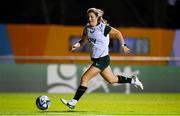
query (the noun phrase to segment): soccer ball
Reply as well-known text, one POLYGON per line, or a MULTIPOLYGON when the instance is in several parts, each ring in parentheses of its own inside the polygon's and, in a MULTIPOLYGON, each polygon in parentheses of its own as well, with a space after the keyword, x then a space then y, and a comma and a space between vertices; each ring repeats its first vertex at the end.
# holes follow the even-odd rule
POLYGON ((36 100, 36 104, 37 108, 41 110, 45 110, 49 108, 47 107, 50 107, 50 103, 51 103, 49 98, 47 96, 43 95, 41 96, 39 96, 36 100))

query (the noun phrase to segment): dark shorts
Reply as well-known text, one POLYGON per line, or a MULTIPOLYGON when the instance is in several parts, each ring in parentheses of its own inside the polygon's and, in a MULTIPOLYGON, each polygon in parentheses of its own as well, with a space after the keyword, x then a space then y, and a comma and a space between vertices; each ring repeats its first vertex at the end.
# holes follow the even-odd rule
POLYGON ((102 71, 109 66, 110 62, 110 58, 109 55, 106 56, 98 58, 91 58, 91 59, 93 62, 92 66, 94 66, 98 68, 102 71))

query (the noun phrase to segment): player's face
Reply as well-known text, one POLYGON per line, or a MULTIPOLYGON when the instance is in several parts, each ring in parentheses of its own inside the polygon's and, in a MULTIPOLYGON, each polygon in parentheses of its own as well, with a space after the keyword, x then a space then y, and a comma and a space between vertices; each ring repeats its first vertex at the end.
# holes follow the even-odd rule
POLYGON ((89 12, 88 15, 88 21, 91 27, 92 26, 96 26, 97 24, 98 18, 93 12, 89 12))

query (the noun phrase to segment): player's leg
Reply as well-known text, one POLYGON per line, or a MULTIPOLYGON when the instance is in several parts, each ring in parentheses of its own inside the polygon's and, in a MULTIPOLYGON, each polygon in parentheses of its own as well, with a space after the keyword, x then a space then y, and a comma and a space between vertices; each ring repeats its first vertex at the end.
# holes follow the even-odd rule
POLYGON ((81 79, 80 85, 83 86, 87 87, 88 85, 89 80, 90 80, 102 71, 98 68, 92 65, 91 65, 88 70, 84 73, 81 79))
POLYGON ((83 95, 87 88, 88 84, 89 81, 99 73, 100 73, 101 70, 96 67, 92 65, 91 67, 90 65, 90 67, 83 75, 81 79, 80 85, 79 88, 78 88, 76 93, 73 99, 77 100, 78 101, 82 95, 83 95))
POLYGON ((103 78, 108 82, 111 84, 118 83, 129 83, 135 85, 137 87, 141 87, 139 88, 143 89, 143 85, 142 84, 136 76, 132 76, 130 79, 130 77, 126 77, 121 75, 114 75, 110 67, 111 66, 109 66, 100 73, 103 78))
POLYGON ((69 102, 61 98, 62 103, 63 103, 69 107, 69 108, 74 109, 74 108, 78 101, 85 92, 87 89, 88 84, 89 80, 90 80, 97 75, 97 74, 101 72, 102 71, 98 68, 92 65, 83 75, 81 79, 80 85, 77 90, 73 99, 69 101, 69 102))
POLYGON ((103 78, 108 82, 111 84, 118 83, 131 83, 132 79, 133 78, 129 78, 122 76, 118 75, 114 75, 109 65, 107 68, 103 70, 104 71, 100 73, 103 78))

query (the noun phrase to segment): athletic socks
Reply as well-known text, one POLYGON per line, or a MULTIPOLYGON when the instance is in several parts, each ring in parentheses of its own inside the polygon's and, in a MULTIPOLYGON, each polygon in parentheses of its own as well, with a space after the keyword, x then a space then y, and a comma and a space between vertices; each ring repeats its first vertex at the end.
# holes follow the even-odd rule
MULTIPOLYGON (((77 90, 74 97, 69 103, 71 105, 76 105, 76 104, 81 97, 85 92, 87 89, 88 88, 80 85, 77 90)), ((117 74, 118 79, 118 83, 133 83, 133 79, 131 78, 126 77, 118 75, 117 74)))
MULTIPOLYGON (((77 90, 74 97, 71 101, 71 104, 72 102, 74 106, 85 92, 87 89, 88 88, 80 85, 77 90)), ((118 79, 118 83, 132 83, 133 79, 132 81, 132 78, 125 77, 123 76, 117 75, 118 79)))
POLYGON ((73 106, 75 106, 78 101, 74 99, 72 99, 71 101, 70 99, 70 102, 67 103, 73 106))
POLYGON ((123 76, 117 75, 118 79, 118 83, 132 83, 132 78, 125 77, 123 76))
POLYGON ((77 102, 85 92, 87 89, 88 88, 80 85, 75 94, 74 98, 71 100, 77 100, 73 102, 76 102, 77 104, 77 102))

